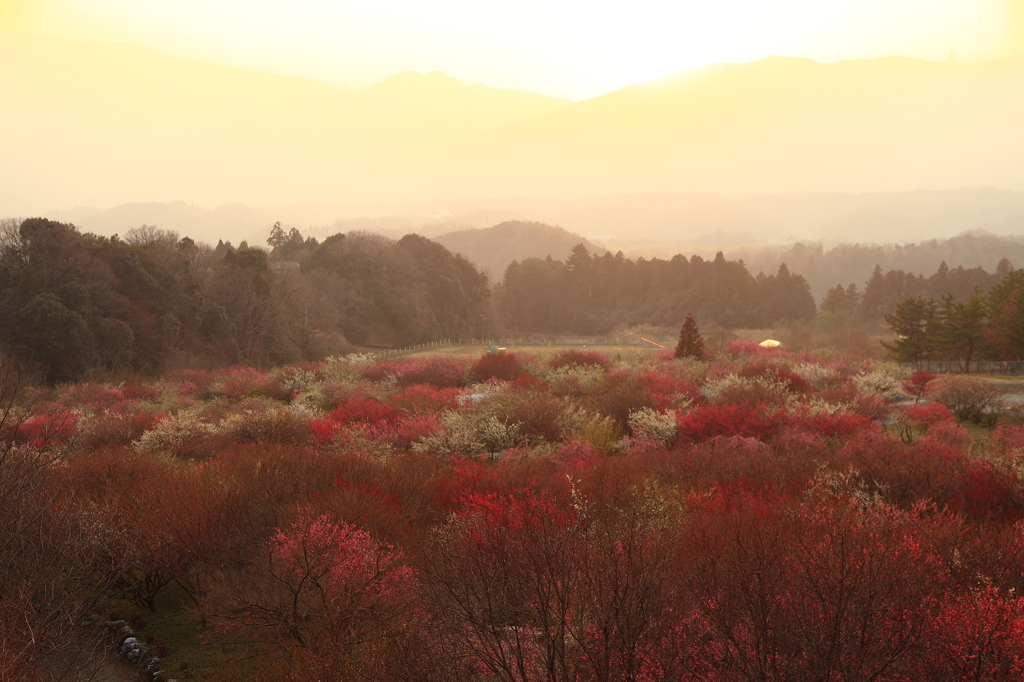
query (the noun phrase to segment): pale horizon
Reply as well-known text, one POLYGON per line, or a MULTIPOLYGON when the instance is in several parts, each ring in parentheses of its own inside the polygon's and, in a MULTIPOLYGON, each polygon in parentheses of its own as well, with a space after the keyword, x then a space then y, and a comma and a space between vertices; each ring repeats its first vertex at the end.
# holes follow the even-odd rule
POLYGON ((404 215, 415 223, 485 209, 546 221, 562 210, 521 209, 640 196, 835 194, 860 195, 989 187, 1024 192, 1024 134, 1014 115, 1024 107, 1024 0, 963 0, 819 4, 797 0, 776 4, 728 2, 709 8, 686 2, 668 9, 656 3, 589 11, 578 3, 524 4, 511 11, 459 2, 430 6, 388 1, 360 11, 305 0, 284 6, 229 1, 164 3, 111 0, 9 0, 0 6, 0 88, 14 105, 0 109, 0 126, 15 133, 0 141, 0 215, 74 214, 76 209, 104 210, 131 204, 183 202, 206 211, 238 204, 300 224, 325 224, 340 219, 404 215))
POLYGON ((419 3, 397 0, 357 8, 310 0, 291 2, 285 10, 270 3, 243 3, 236 0, 184 0, 172 6, 139 0, 7 0, 0 9, 0 30, 118 45, 142 46, 178 58, 304 77, 354 89, 365 88, 398 73, 440 71, 468 84, 527 91, 580 101, 626 86, 717 63, 744 63, 775 55, 808 57, 818 62, 898 56, 969 63, 1024 53, 1024 0, 908 0, 895 5, 879 0, 822 3, 794 0, 771 4, 734 0, 709 6, 692 2, 594 6, 583 2, 519 3, 514 11, 465 2, 419 3))

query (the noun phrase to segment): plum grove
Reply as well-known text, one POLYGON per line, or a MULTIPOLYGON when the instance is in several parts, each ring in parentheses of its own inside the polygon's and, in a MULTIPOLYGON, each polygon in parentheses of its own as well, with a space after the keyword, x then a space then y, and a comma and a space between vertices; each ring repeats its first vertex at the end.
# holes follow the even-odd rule
POLYGON ((477 360, 432 359, 380 362, 359 354, 265 371, 243 366, 214 370, 182 370, 136 384, 26 385, 11 361, 0 371, 0 678, 38 680, 84 631, 77 624, 127 601, 157 612, 174 599, 188 604, 202 623, 194 638, 245 643, 257 654, 202 674, 209 679, 320 680, 1011 680, 1024 675, 1024 480, 1024 429, 1009 412, 979 441, 955 421, 966 378, 906 377, 894 366, 855 356, 801 354, 736 342, 707 350, 704 359, 673 359, 671 351, 609 357, 593 351, 568 351, 550 358, 486 354, 477 360), (890 401, 897 391, 924 401, 890 401))

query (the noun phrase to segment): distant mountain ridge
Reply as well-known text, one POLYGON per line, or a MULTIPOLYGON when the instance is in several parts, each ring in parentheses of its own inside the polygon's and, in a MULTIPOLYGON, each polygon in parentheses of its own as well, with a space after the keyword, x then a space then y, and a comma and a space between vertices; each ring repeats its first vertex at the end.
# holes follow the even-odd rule
POLYGON ((416 175, 434 164, 443 145, 565 106, 571 101, 515 90, 466 85, 441 73, 401 73, 360 91, 334 87, 319 81, 197 61, 182 61, 145 48, 54 39, 0 31, 0 85, 7 101, 21 102, 21 107, 0 109, 0 127, 20 133, 0 141, 5 163, 0 170, 0 205, 10 213, 24 213, 22 206, 102 206, 174 198, 208 205, 333 200, 387 196, 405 170, 415 168, 416 175))
POLYGON ((825 250, 820 244, 797 244, 787 248, 752 251, 734 250, 728 252, 730 258, 743 258, 751 272, 775 272, 781 263, 786 263, 790 270, 806 277, 816 298, 820 300, 827 290, 838 284, 845 286, 852 283, 862 288, 877 264, 883 271, 898 270, 926 277, 937 271, 944 262, 949 269, 981 267, 988 272, 995 272, 1000 262, 1005 258, 1016 269, 1024 268, 1024 234, 999 236, 982 231, 972 231, 947 239, 934 239, 915 243, 889 244, 841 244, 825 250))
POLYGON ((21 214, 75 206, 103 206, 174 199, 210 206, 238 203, 263 206, 323 202, 353 203, 359 215, 384 215, 396 203, 434 202, 438 207, 503 197, 547 197, 564 202, 611 195, 707 193, 725 195, 799 193, 853 193, 979 187, 1024 191, 1024 128, 1017 119, 1024 108, 1024 56, 971 64, 951 64, 892 57, 824 64, 801 58, 773 57, 746 64, 719 64, 628 87, 577 103, 530 93, 464 85, 443 74, 400 74, 364 90, 350 90, 300 78, 174 59, 149 50, 0 33, 0 92, 17 106, 0 107, 0 127, 17 133, 0 139, 0 213, 21 214))
POLYGON ((523 197, 452 205, 439 214, 436 204, 393 206, 391 212, 361 213, 359 206, 329 205, 269 207, 226 203, 210 210, 180 201, 132 203, 101 209, 78 208, 44 213, 47 218, 76 224, 84 230, 108 235, 145 224, 174 230, 205 242, 225 239, 261 244, 274 221, 297 227, 305 234, 321 238, 337 232, 366 229, 396 239, 412 231, 430 237, 471 228, 490 227, 502 222, 528 220, 562 227, 630 256, 667 257, 684 250, 706 256, 721 248, 732 251, 741 246, 761 248, 788 243, 821 243, 827 247, 845 243, 907 243, 949 238, 975 230, 1007 235, 1024 234, 1024 193, 984 188, 867 194, 817 193, 762 195, 648 194, 596 196, 577 201, 537 200, 523 197))
POLYGON ((500 282, 506 268, 513 260, 520 261, 530 257, 545 258, 550 255, 555 260, 565 260, 574 246, 582 243, 591 254, 603 254, 605 249, 592 243, 578 234, 571 233, 563 228, 535 222, 517 221, 507 221, 489 228, 461 230, 439 235, 433 239, 452 252, 461 254, 480 267, 490 276, 492 282, 500 282))
POLYGON ((546 187, 562 186, 564 193, 703 192, 726 194, 808 192, 880 192, 986 186, 1024 190, 1024 128, 1014 122, 1024 106, 1024 55, 974 64, 950 64, 895 57, 822 64, 806 58, 772 57, 745 64, 720 64, 625 88, 510 125, 473 144, 466 155, 504 159, 501 177, 510 193, 525 194, 546 187))

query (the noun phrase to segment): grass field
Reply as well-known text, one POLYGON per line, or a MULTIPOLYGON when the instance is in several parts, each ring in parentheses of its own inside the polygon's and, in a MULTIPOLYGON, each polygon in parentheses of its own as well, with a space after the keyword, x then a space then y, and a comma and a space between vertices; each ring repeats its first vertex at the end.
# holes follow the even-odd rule
POLYGON ((213 626, 203 627, 199 616, 182 590, 172 583, 157 598, 158 611, 153 613, 128 601, 115 601, 111 606, 118 610, 114 615, 127 620, 133 626, 139 639, 146 642, 151 654, 161 658, 161 667, 169 678, 181 680, 206 680, 210 682, 232 682, 256 677, 261 659, 268 653, 266 645, 234 641, 229 634, 213 626))
MULTIPOLYGON (((656 352, 636 345, 610 345, 561 344, 553 343, 517 344, 504 346, 507 352, 533 355, 545 357, 569 350, 578 350, 584 345, 589 349, 609 356, 656 352)), ((440 346, 401 354, 395 357, 478 357, 489 350, 487 344, 464 344, 460 345, 440 346)))

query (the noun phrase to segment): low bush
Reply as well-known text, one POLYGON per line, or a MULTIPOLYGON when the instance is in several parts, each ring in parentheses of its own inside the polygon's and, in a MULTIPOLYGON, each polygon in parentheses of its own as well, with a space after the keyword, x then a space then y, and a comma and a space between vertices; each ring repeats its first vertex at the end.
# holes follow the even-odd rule
POLYGON ((296 411, 285 407, 258 410, 253 409, 234 416, 224 422, 221 430, 239 443, 255 443, 264 442, 286 444, 302 444, 310 439, 311 433, 307 420, 296 411))
POLYGON ((471 381, 481 383, 493 378, 505 381, 514 381, 526 373, 517 354, 504 354, 485 353, 473 364, 469 371, 469 377, 471 381))
POLYGON ((208 459, 215 454, 224 441, 215 426, 201 420, 199 414, 193 410, 187 410, 158 421, 151 430, 147 430, 132 446, 143 452, 164 452, 180 458, 195 459, 208 459))
POLYGON ((609 359, 603 354, 595 351, 587 350, 568 350, 556 354, 548 363, 551 368, 556 369, 566 367, 576 367, 589 366, 598 367, 602 369, 607 369, 610 364, 609 359))
POLYGON ((678 432, 674 442, 677 446, 723 436, 744 436, 766 441, 778 434, 790 421, 785 410, 772 410, 762 405, 732 404, 730 405, 707 405, 679 415, 677 424, 678 432))
POLYGON ((957 421, 980 420, 987 409, 998 406, 1004 392, 1000 384, 977 377, 965 375, 950 375, 931 382, 929 394, 931 398, 946 405, 955 416, 957 421))

